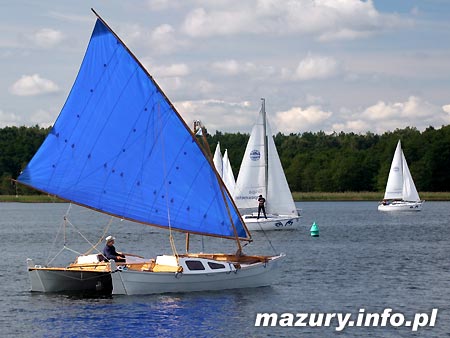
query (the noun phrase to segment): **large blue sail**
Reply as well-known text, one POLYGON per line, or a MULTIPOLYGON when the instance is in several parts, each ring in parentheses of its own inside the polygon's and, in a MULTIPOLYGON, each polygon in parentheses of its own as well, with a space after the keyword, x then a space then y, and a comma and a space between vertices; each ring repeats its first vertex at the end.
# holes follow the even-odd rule
POLYGON ((194 233, 233 238, 250 239, 249 235, 229 194, 223 187, 209 161, 185 123, 156 83, 126 47, 102 20, 98 19, 77 77, 65 104, 51 131, 38 151, 18 178, 21 183, 99 211, 146 224, 194 233))

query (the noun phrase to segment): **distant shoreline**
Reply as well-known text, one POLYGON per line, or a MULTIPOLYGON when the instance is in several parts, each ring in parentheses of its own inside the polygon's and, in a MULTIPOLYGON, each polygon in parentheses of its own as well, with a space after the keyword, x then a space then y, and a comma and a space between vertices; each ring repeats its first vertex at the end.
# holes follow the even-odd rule
MULTIPOLYGON (((299 202, 304 201, 381 201, 383 198, 385 192, 292 192, 294 200, 299 202)), ((421 199, 427 201, 450 201, 450 192, 421 192, 419 194, 421 199)))
MULTIPOLYGON (((379 201, 383 199, 384 192, 292 192, 293 197, 296 202, 309 201, 379 201)), ((43 195, 0 195, 0 202, 40 203, 61 203, 68 202, 53 196, 43 195)), ((450 192, 424 192, 419 194, 423 200, 430 201, 450 201, 450 192)))

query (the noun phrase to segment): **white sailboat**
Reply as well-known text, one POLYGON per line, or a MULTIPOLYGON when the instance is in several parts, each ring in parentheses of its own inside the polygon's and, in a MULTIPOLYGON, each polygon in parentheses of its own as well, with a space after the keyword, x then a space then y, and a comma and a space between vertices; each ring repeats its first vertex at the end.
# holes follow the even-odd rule
POLYGON ((265 100, 262 98, 262 104, 258 119, 252 130, 244 155, 236 182, 236 186, 234 192, 234 197, 236 204, 243 215, 244 222, 249 230, 278 230, 298 228, 300 225, 300 216, 297 210, 278 155, 266 115, 265 106, 265 100), (263 216, 258 218, 258 214, 254 211, 258 204, 257 199, 260 194, 266 199, 266 207, 267 219, 263 216))
POLYGON ((86 291, 128 295, 230 289, 271 285, 284 254, 266 255, 244 255, 241 242, 252 242, 251 237, 230 194, 224 187, 214 168, 211 159, 159 86, 138 60, 98 14, 97 19, 86 53, 71 91, 51 131, 37 152, 17 179, 22 184, 96 211, 143 225, 159 227, 168 231, 169 253, 152 258, 140 258, 127 255, 126 262, 100 261, 97 253, 82 255, 67 266, 37 265, 29 258, 28 269, 32 292, 86 291), (189 253, 190 235, 224 238, 236 242, 236 253, 189 253), (172 235, 174 231, 186 233, 186 253, 178 255, 172 235))
POLYGON ((379 203, 378 210, 383 211, 420 211, 424 202, 420 198, 411 175, 407 162, 401 147, 401 142, 399 139, 391 165, 383 201, 379 203))
POLYGON ((235 188, 236 183, 229 158, 227 149, 226 148, 222 159, 223 166, 222 175, 222 177, 224 182, 229 192, 233 193, 235 188))
POLYGON ((224 153, 223 158, 220 149, 220 143, 219 141, 214 152, 213 161, 216 169, 219 174, 224 182, 229 192, 233 192, 235 188, 235 180, 230 161, 228 155, 228 150, 226 149, 224 153))

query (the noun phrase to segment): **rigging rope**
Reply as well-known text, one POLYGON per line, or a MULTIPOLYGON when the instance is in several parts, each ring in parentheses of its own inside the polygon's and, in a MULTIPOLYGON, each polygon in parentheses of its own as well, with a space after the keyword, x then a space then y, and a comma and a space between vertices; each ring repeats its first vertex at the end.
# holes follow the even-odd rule
POLYGON ((98 253, 99 251, 97 248, 98 245, 102 242, 103 242, 104 238, 110 227, 114 219, 114 217, 111 217, 110 220, 104 229, 104 230, 101 236, 95 245, 90 248, 89 250, 84 253, 84 255, 87 255, 91 253, 94 249, 97 250, 98 253))
POLYGON ((262 231, 274 253, 275 254, 277 254, 277 252, 272 244, 272 243, 267 235, 266 231, 263 228, 259 223, 258 221, 258 224, 260 227, 262 231))
MULTIPOLYGON (((172 231, 170 214, 169 195, 169 189, 167 179, 167 173, 165 157, 165 150, 163 137, 161 132, 160 134, 162 154, 163 172, 165 192, 166 196, 165 196, 168 221, 169 235, 169 240, 173 254, 177 259, 178 261, 178 255, 174 240, 173 234, 172 231)), ((158 103, 157 110, 158 116, 160 123, 161 121, 161 117, 160 106, 158 103)))
POLYGON ((46 260, 46 265, 49 266, 62 252, 66 250, 74 253, 77 255, 85 255, 89 254, 93 251, 96 250, 97 253, 102 253, 96 247, 102 242, 105 235, 109 229, 115 217, 111 217, 108 223, 105 227, 102 235, 98 241, 95 245, 90 242, 81 232, 69 219, 69 215, 73 206, 71 202, 63 218, 63 222, 59 228, 54 240, 46 260), (88 251, 83 254, 67 246, 67 238, 66 231, 67 225, 71 225, 72 227, 91 247, 88 251), (56 246, 56 242, 60 235, 61 232, 63 232, 63 247, 50 259, 50 254, 56 246))

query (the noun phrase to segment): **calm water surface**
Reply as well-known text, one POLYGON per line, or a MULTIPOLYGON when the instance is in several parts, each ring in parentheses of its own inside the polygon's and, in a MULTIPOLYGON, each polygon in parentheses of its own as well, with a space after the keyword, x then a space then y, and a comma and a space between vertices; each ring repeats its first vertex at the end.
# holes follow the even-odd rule
MULTIPOLYGON (((68 208, 68 204, 34 204, 0 203, 0 233, 3 263, 0 273, 0 325, 2 337, 228 337, 236 336, 251 337, 441 337, 450 335, 450 254, 450 202, 426 202, 422 212, 411 214, 388 214, 377 212, 377 202, 304 202, 297 205, 303 209, 303 228, 297 231, 253 232, 254 242, 245 248, 246 253, 271 254, 275 251, 287 253, 281 274, 272 287, 233 291, 145 296, 116 296, 101 298, 86 298, 67 295, 31 294, 26 269, 26 258, 30 257, 38 264, 46 263, 62 247, 57 234, 68 208), (358 314, 359 309, 380 313, 386 308, 390 308, 412 319, 416 312, 430 312, 434 307, 439 309, 435 327, 419 329, 416 333, 405 327, 350 327, 339 333, 335 331, 335 326, 318 328, 306 327, 254 327, 256 312, 297 313, 321 312, 326 313, 338 312, 358 314), (314 220, 320 227, 320 238, 310 238, 309 229, 314 220)), ((170 252, 167 233, 149 227, 117 221, 109 226, 109 218, 94 215, 72 206, 67 231, 67 245, 82 252, 90 247, 76 234, 80 231, 94 245, 104 230, 117 236, 116 246, 119 250, 149 256, 170 252)), ((235 250, 228 241, 215 239, 212 244, 207 244, 207 239, 196 238, 192 250, 221 251, 235 250)), ((72 260, 71 252, 65 251, 55 259, 55 263, 66 264, 72 260)), ((184 250, 183 237, 177 236, 177 247, 180 252, 184 250)))

